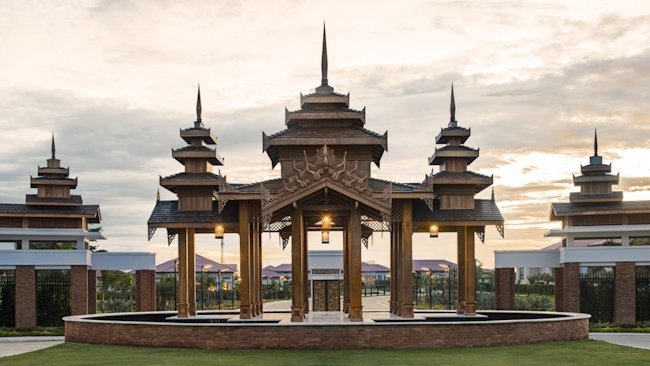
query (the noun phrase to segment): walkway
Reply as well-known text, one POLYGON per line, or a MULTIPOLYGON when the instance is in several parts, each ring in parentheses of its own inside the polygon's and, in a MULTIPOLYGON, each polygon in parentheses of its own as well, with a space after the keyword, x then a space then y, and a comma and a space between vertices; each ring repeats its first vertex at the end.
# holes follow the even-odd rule
POLYGON ((10 356, 39 350, 60 344, 64 342, 64 336, 51 336, 49 337, 0 337, 0 357, 10 356))
POLYGON ((650 333, 589 333, 589 338, 595 340, 605 341, 605 342, 619 345, 632 347, 650 350, 650 333))

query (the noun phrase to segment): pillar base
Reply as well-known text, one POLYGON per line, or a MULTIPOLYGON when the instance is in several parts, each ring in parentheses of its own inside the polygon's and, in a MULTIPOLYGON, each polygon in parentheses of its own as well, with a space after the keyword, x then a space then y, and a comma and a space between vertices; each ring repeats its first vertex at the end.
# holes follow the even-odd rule
POLYGON ((304 318, 304 316, 303 307, 292 307, 292 311, 291 320, 293 322, 303 322, 304 318))
POLYGON ((240 319, 251 319, 253 315, 252 314, 252 309, 251 305, 240 305, 240 319))
POLYGON ((345 313, 349 313, 349 303, 344 303, 343 308, 343 312, 345 313))
POLYGON ((180 304, 180 302, 177 306, 177 316, 180 318, 185 318, 189 316, 189 305, 187 304, 180 304))
POLYGON ((459 314, 464 314, 465 312, 465 304, 460 302, 456 302, 456 313, 459 314))
POLYGON ((362 306, 351 306, 350 309, 349 315, 349 319, 352 321, 363 321, 362 310, 362 306))
POLYGON ((191 316, 196 316, 197 314, 197 310, 196 305, 194 302, 193 304, 189 304, 188 309, 188 314, 191 316))
POLYGON ((401 317, 404 318, 414 318, 414 313, 413 304, 402 304, 401 309, 401 317))
POLYGON ((464 311, 464 314, 467 316, 475 316, 477 315, 476 312, 477 311, 475 303, 466 303, 464 311))

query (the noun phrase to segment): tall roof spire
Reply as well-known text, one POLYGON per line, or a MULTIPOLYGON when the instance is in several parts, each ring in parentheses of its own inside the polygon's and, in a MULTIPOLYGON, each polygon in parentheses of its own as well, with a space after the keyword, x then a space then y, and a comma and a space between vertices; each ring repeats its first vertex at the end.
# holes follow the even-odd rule
POLYGON ((328 59, 327 54, 326 33, 325 24, 324 22, 323 29, 322 55, 321 66, 322 76, 321 85, 328 85, 328 59))
POLYGON ((455 109, 456 111, 454 94, 453 82, 451 85, 451 92, 450 111, 450 122, 455 122, 455 109))
POLYGON ((160 200, 160 189, 158 188, 157 192, 156 201, 159 202, 160 200))
POLYGON ((597 135, 597 131, 595 128, 594 135, 594 156, 598 156, 598 144, 597 135))
POLYGON ((196 124, 200 124, 202 123, 201 118, 201 114, 202 110, 201 106, 200 87, 200 83, 198 86, 197 100, 196 109, 197 120, 196 118, 196 124))
POLYGON ((55 146, 54 135, 52 132, 51 147, 51 151, 52 155, 51 159, 55 159, 55 146))

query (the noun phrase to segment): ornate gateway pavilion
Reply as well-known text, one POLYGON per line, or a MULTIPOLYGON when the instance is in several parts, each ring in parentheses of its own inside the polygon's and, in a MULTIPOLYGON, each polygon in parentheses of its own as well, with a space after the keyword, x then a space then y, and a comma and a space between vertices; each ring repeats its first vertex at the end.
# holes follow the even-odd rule
POLYGON ((343 310, 353 322, 363 320, 362 306, 361 247, 374 232, 390 232, 391 284, 390 313, 405 318, 413 317, 412 260, 412 237, 414 233, 428 233, 435 238, 439 232, 456 232, 458 253, 458 313, 476 316, 474 235, 483 240, 486 226, 495 225, 503 236, 503 219, 494 199, 475 199, 475 195, 491 185, 493 178, 468 171, 468 167, 479 155, 479 151, 464 145, 472 131, 460 126, 456 120, 453 87, 451 92, 450 121, 435 138, 435 144, 440 145, 429 159, 429 165, 439 166, 439 171, 426 176, 421 183, 390 182, 371 177, 371 163, 379 167, 382 156, 388 147, 387 133, 379 134, 365 128, 365 110, 350 109, 350 96, 335 92, 329 81, 325 32, 323 38, 321 83, 312 94, 300 95, 300 110, 285 112, 285 130, 269 135, 263 134, 263 149, 269 156, 272 168, 280 164, 281 178, 249 184, 228 183, 225 175, 212 173, 213 166, 222 166, 224 161, 210 145, 216 145, 216 137, 202 122, 200 92, 197 99, 196 120, 192 126, 180 131, 180 136, 189 145, 172 151, 172 157, 185 166, 184 172, 160 179, 160 185, 178 195, 178 201, 157 201, 148 223, 150 240, 157 228, 166 228, 170 244, 178 236, 179 270, 178 317, 196 316, 194 276, 190 274, 195 262, 195 235, 210 234, 220 239, 226 233, 240 234, 240 319, 250 319, 263 314, 261 290, 262 276, 262 232, 278 232, 285 246, 291 241, 292 289, 291 321, 301 322, 308 311, 308 231, 321 231, 322 242, 328 242, 330 231, 343 231, 343 310))

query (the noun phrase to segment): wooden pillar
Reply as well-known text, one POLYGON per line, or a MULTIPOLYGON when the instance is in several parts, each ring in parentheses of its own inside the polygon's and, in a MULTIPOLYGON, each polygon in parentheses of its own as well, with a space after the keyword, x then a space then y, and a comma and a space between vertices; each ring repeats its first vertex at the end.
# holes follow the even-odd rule
POLYGON ((87 270, 88 280, 87 282, 88 286, 88 314, 96 314, 96 302, 97 298, 96 291, 96 277, 97 273, 96 270, 87 270))
POLYGON ((619 323, 636 323, 636 269, 635 262, 617 262, 615 269, 615 291, 614 322, 619 323))
POLYGON ((561 312, 565 311, 564 302, 564 285, 563 268, 561 267, 552 269, 554 270, 554 280, 555 286, 554 290, 555 302, 555 311, 561 312))
POLYGON ((405 200, 402 205, 401 255, 400 257, 401 263, 401 276, 403 277, 400 285, 402 294, 401 311, 401 316, 404 318, 414 318, 413 303, 413 287, 412 274, 413 270, 412 265, 412 240, 413 232, 412 209, 412 202, 409 200, 405 200))
MULTIPOLYGON (((251 304, 251 316, 255 317, 259 315, 259 301, 258 282, 259 282, 257 269, 258 265, 257 261, 258 259, 257 233, 256 226, 256 222, 250 222, 250 235, 249 239, 250 249, 250 282, 251 304)), ((252 210, 252 206, 248 208, 252 210)))
POLYGON ((302 322, 304 317, 304 308, 303 267, 303 238, 304 234, 303 229, 303 222, 302 211, 298 208, 294 208, 292 212, 291 222, 292 230, 292 264, 292 309, 291 322, 302 322))
POLYGON ((495 306, 496 310, 515 310, 515 292, 514 287, 515 283, 514 274, 514 268, 495 268, 495 281, 496 285, 495 294, 495 306))
POLYGON ((33 328, 37 326, 37 295, 36 291, 37 281, 37 275, 34 265, 17 265, 15 269, 15 328, 33 328))
POLYGON ((563 266, 564 311, 577 313, 580 312, 580 263, 564 263, 563 266))
POLYGON ((257 262, 258 284, 258 309, 257 307, 258 314, 263 314, 263 295, 262 276, 263 266, 262 259, 263 261, 262 242, 262 226, 261 222, 255 222, 256 230, 256 236, 257 256, 258 254, 257 262))
POLYGON ((474 227, 465 227, 465 285, 465 315, 472 316, 476 315, 476 271, 475 252, 474 227))
POLYGON ((344 313, 349 313, 349 297, 350 299, 349 290, 349 250, 348 252, 349 244, 349 236, 350 234, 348 229, 349 225, 345 224, 343 230, 343 264, 344 290, 343 309, 344 313))
POLYGON ((188 234, 186 229, 182 229, 178 231, 178 272, 179 280, 177 299, 177 310, 179 318, 189 317, 188 279, 189 275, 188 260, 188 234))
POLYGON ((240 252, 240 319, 249 319, 253 316, 253 312, 251 300, 251 246, 250 242, 251 236, 249 201, 239 201, 239 230, 240 252))
POLYGON ((195 241, 195 229, 191 228, 187 228, 187 246, 188 250, 187 254, 188 278, 188 303, 189 301, 188 311, 190 316, 196 316, 197 312, 196 301, 196 264, 195 241))
POLYGON ((465 231, 463 226, 457 228, 457 268, 456 272, 457 278, 457 293, 456 310, 457 314, 464 314, 465 310, 465 231))
POLYGON ((309 311, 309 292, 308 259, 308 234, 307 225, 303 223, 303 236, 302 243, 303 247, 302 252, 302 277, 303 299, 303 311, 306 315, 309 311))
POLYGON ((395 254, 396 247, 394 237, 393 227, 393 223, 391 221, 390 240, 390 279, 389 283, 390 291, 389 310, 390 314, 396 314, 396 296, 397 292, 396 290, 397 286, 395 285, 397 277, 396 264, 396 252, 395 254))
POLYGON ((402 304, 403 300, 402 293, 402 284, 404 276, 402 269, 402 238, 402 222, 393 222, 393 229, 391 233, 393 237, 395 252, 395 310, 394 314, 400 316, 402 315, 402 304))
POLYGON ((361 222, 359 209, 355 207, 350 212, 349 226, 350 236, 349 256, 350 258, 350 277, 349 281, 350 285, 350 298, 349 317, 351 321, 363 321, 362 310, 362 306, 361 285, 362 281, 361 260, 361 222))

